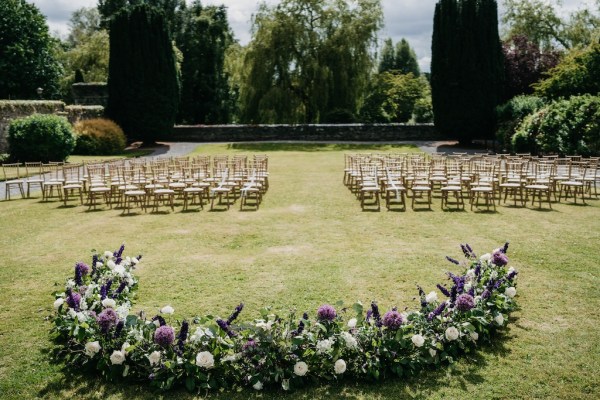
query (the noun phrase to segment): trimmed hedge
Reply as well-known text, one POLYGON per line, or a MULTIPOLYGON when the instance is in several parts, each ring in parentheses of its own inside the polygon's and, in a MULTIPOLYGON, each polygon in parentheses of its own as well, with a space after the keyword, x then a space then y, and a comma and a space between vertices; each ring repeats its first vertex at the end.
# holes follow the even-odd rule
POLYGON ((75 137, 71 126, 66 118, 54 115, 35 114, 28 117, 13 120, 10 124, 8 132, 8 140, 11 158, 16 161, 22 162, 31 161, 40 161, 44 162, 53 161, 64 161, 71 153, 75 146, 75 137))
POLYGON ((116 123, 111 120, 98 118, 94 119, 79 121, 74 125, 74 129, 77 136, 77 141, 74 153, 80 155, 112 155, 121 153, 126 148, 126 138, 121 128, 116 123))

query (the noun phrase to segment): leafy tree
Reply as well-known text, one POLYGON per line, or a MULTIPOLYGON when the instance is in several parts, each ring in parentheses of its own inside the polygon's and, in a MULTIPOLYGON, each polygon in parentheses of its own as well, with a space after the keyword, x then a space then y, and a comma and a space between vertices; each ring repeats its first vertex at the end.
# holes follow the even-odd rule
POLYGON ((514 36, 503 43, 503 50, 505 61, 505 99, 509 99, 517 95, 534 93, 531 85, 537 82, 541 79, 543 73, 556 66, 560 58, 561 53, 555 50, 542 51, 537 44, 531 41, 525 36, 514 36))
POLYGON ((495 118, 495 108, 501 100, 504 68, 502 50, 498 34, 497 5, 495 0, 441 0, 436 4, 432 45, 431 82, 435 126, 441 133, 467 143, 474 138, 491 138, 494 132, 495 118))
POLYGON ((44 91, 44 98, 55 98, 58 94, 58 80, 61 73, 61 67, 55 57, 58 42, 49 35, 45 19, 36 6, 28 3, 24 0, 1 0, 0 5, 0 98, 28 99, 38 97, 36 90, 40 86, 44 91))
POLYGON ((164 12, 168 22, 168 26, 171 32, 177 31, 180 25, 180 14, 177 12, 186 8, 185 0, 98 0, 98 10, 101 16, 101 22, 104 27, 108 27, 112 18, 121 11, 126 8, 138 5, 145 4, 155 7, 164 12))
POLYGON ((567 97, 589 93, 595 95, 600 94, 600 43, 596 43, 584 49, 578 49, 572 50, 559 62, 557 66, 547 72, 548 77, 534 86, 536 94, 546 98, 555 99, 562 97, 567 97))
POLYGON ((384 41, 384 45, 382 50, 381 57, 378 69, 379 73, 395 69, 395 51, 392 39, 389 38, 384 41))
POLYGON ((90 8, 83 7, 73 12, 71 16, 69 24, 70 28, 70 32, 66 40, 67 44, 70 48, 76 47, 87 42, 89 38, 101 29, 101 19, 97 8, 90 7, 90 8))
POLYGON ((417 78, 420 74, 420 69, 418 64, 416 55, 414 51, 410 46, 406 39, 402 38, 401 41, 396 44, 396 48, 394 62, 394 69, 399 71, 404 74, 412 73, 417 78))
POLYGON ((180 115, 179 120, 185 123, 225 123, 230 120, 232 109, 232 103, 229 87, 228 76, 224 71, 225 53, 234 40, 227 19, 227 9, 223 6, 202 7, 200 1, 196 1, 188 8, 184 12, 182 28, 177 37, 177 43, 183 55, 183 61, 181 66, 182 88, 180 115))
POLYGON ((379 0, 358 0, 350 4, 346 2, 333 0, 322 1, 314 0, 285 0, 272 8, 263 3, 253 20, 253 38, 246 51, 244 63, 246 71, 240 93, 241 120, 245 122, 315 123, 334 110, 345 110, 352 114, 356 112, 367 83, 373 62, 371 49, 376 39, 375 35, 382 23, 382 8, 379 0))
POLYGON ((108 86, 109 96, 107 108, 107 115, 121 126, 129 139, 141 139, 145 142, 152 142, 170 132, 176 118, 179 99, 179 84, 172 44, 164 14, 150 6, 143 4, 133 7, 124 9, 111 19, 110 32, 110 53, 108 86))

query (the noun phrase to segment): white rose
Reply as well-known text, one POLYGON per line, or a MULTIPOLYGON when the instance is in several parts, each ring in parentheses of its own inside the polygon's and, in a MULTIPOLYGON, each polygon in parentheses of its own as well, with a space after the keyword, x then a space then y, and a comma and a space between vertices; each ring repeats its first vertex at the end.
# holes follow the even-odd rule
POLYGON ((491 260, 492 256, 490 253, 485 253, 487 254, 483 254, 480 258, 480 261, 483 262, 489 262, 491 260))
POLYGON ((104 264, 100 261, 97 261, 96 264, 96 268, 98 268, 98 269, 102 267, 103 265, 104 264))
POLYGON ((477 332, 472 332, 471 331, 470 336, 473 341, 477 341, 479 336, 477 332))
POLYGON ((426 295, 426 296, 425 300, 429 303, 434 302, 432 301, 437 301, 438 299, 437 293, 434 291, 433 291, 426 295))
POLYGON ((504 318, 502 314, 498 314, 494 319, 494 320, 498 325, 502 326, 504 322, 504 318))
POLYGON ((174 308, 169 305, 165 306, 159 311, 163 314, 172 315, 174 312, 174 308))
POLYGON ((110 360, 113 365, 121 365, 125 361, 126 357, 124 352, 115 350, 110 356, 110 360))
POLYGON ((107 263, 107 267, 112 270, 116 267, 116 265, 114 261, 110 260, 107 263))
POLYGON ((344 340, 347 347, 351 349, 355 349, 358 345, 357 339, 351 334, 348 332, 343 332, 342 331, 341 336, 344 340))
POLYGON ((105 298, 102 302, 103 307, 108 308, 115 308, 116 304, 115 299, 105 298))
POLYGON ((317 342, 316 347, 318 353, 325 353, 331 350, 333 344, 333 340, 326 339, 317 342))
POLYGON ((67 314, 71 319, 75 319, 77 315, 77 313, 71 308, 69 308, 68 312, 67 310, 67 314))
POLYGON ((357 323, 357 319, 356 318, 352 318, 348 321, 347 325, 350 329, 354 329, 356 327, 357 323))
POLYGON ((458 332, 457 328, 450 326, 452 327, 447 328, 445 332, 445 336, 449 341, 453 341, 458 339, 459 335, 459 330, 458 332))
POLYGON ((151 366, 153 366, 159 364, 161 358, 161 354, 159 351, 155 351, 148 355, 147 357, 149 361, 151 366))
POLYGON ((214 367, 214 359, 213 355, 209 352, 208 351, 205 351, 198 353, 196 357, 196 365, 207 369, 214 367))
POLYGON ((336 374, 343 374, 346 370, 346 363, 343 359, 339 359, 335 362, 334 366, 334 370, 336 374))
POLYGON ((504 293, 507 297, 512 298, 514 298, 517 292, 515 287, 507 287, 504 293))
POLYGON ((422 335, 418 334, 414 334, 416 335, 413 335, 411 340, 416 347, 422 347, 425 341, 425 340, 422 335))
POLYGON ((129 308, 125 305, 121 305, 115 310, 117 314, 120 319, 124 319, 128 316, 129 312, 129 308))
POLYGON ((126 271, 124 267, 121 265, 116 265, 114 268, 114 273, 122 277, 126 271))
POLYGON ((62 298, 57 298, 54 303, 54 309, 57 310, 59 309, 62 304, 64 304, 65 301, 64 298, 60 297, 62 298))
POLYGON ((105 251, 104 253, 104 257, 108 258, 112 258, 113 256, 113 252, 109 251, 105 251))
POLYGON ((298 376, 305 376, 308 371, 308 366, 305 362, 301 361, 299 362, 297 362, 294 366, 294 374, 298 376))
POLYGON ((100 351, 101 347, 98 341, 92 341, 94 342, 90 342, 86 343, 85 348, 85 352, 87 356, 91 357, 98 353, 100 351))
POLYGON ((429 353, 432 358, 434 358, 436 356, 437 352, 435 349, 429 349, 429 353))
POLYGON ((263 385, 262 382, 258 381, 253 385, 253 388, 256 390, 261 390, 263 389, 263 385))

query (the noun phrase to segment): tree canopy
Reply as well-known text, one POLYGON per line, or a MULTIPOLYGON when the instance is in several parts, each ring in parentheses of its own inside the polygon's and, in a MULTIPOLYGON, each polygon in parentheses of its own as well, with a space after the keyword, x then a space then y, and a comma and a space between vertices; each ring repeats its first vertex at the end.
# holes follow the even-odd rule
POLYGON ((279 4, 270 8, 263 2, 253 20, 253 36, 245 55, 244 65, 245 71, 240 96, 241 120, 250 123, 316 123, 326 119, 329 113, 340 115, 341 109, 350 114, 356 113, 373 64, 372 48, 375 42, 376 34, 382 23, 382 8, 379 0, 358 0, 350 2, 333 0, 284 0, 279 4))
POLYGON ((380 73, 388 71, 397 71, 398 73, 405 74, 411 73, 417 78, 420 74, 420 70, 415 52, 410 46, 407 40, 403 38, 394 47, 392 39, 389 38, 385 40, 381 55, 380 62, 378 70, 380 73))
POLYGON ((36 6, 28 3, 24 0, 1 0, 0 5, 0 98, 29 99, 38 97, 36 88, 42 88, 44 97, 53 98, 57 96, 59 91, 58 82, 61 72, 61 67, 55 57, 58 42, 49 35, 45 19, 36 6))

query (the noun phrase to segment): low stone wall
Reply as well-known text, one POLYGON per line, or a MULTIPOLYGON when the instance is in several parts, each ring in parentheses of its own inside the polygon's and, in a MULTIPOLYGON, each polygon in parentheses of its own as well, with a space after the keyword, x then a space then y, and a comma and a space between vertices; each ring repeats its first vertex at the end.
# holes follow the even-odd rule
POLYGON ((414 140, 440 140, 444 139, 435 129, 432 124, 418 124, 414 125, 402 124, 321 124, 317 125, 247 125, 175 126, 171 135, 163 139, 168 141, 209 142, 235 142, 258 141, 276 141, 280 140, 299 141, 331 141, 335 142, 348 141, 383 142, 414 140))
POLYGON ((75 104, 82 105, 99 105, 106 107, 108 99, 108 87, 106 82, 97 82, 95 83, 76 83, 72 85, 72 93, 75 104))

